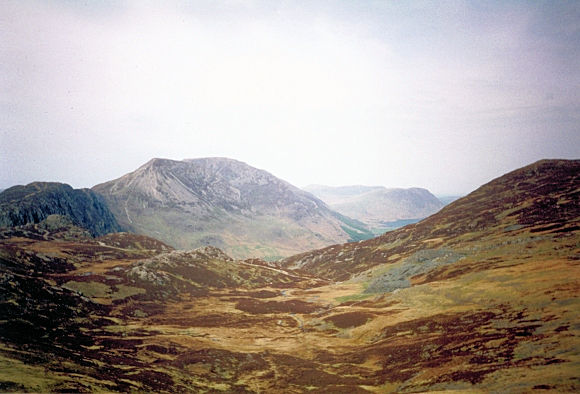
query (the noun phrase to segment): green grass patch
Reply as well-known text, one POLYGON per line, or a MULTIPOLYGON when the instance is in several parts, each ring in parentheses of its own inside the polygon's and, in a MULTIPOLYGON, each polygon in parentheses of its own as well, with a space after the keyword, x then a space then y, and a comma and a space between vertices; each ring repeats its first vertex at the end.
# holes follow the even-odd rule
POLYGON ((141 294, 145 294, 146 290, 142 288, 133 287, 124 285, 120 284, 115 286, 118 290, 116 292, 112 294, 112 299, 115 300, 123 299, 131 296, 141 294))
POLYGON ((76 291, 90 298, 95 297, 107 297, 111 295, 112 291, 111 287, 105 284, 98 282, 82 282, 70 281, 65 283, 62 287, 71 290, 76 291))
POLYGON ((375 237, 375 234, 369 230, 365 224, 357 220, 347 217, 336 212, 331 213, 345 225, 341 225, 341 227, 350 237, 349 242, 358 242, 358 241, 370 239, 375 237))
POLYGON ((349 238, 348 242, 356 242, 373 238, 375 236, 372 232, 368 231, 360 232, 349 227, 345 226, 341 226, 342 229, 348 234, 350 238, 349 238))
POLYGON ((356 294, 345 296, 343 296, 335 298, 336 302, 342 303, 352 301, 358 301, 370 298, 371 297, 375 296, 375 294, 362 294, 358 293, 360 294, 356 294))

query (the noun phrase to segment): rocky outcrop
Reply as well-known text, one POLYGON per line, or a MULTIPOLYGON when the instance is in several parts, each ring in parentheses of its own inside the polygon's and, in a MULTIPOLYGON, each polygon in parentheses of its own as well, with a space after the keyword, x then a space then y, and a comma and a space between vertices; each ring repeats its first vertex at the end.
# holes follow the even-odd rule
MULTIPOLYGON (((23 186, 15 186, 5 190, 0 195, 0 227, 12 227, 40 223, 52 215, 59 215, 69 218, 74 225, 87 229, 94 236, 98 236, 113 232, 121 231, 121 228, 101 197, 89 189, 74 189, 67 184, 43 182, 36 182, 23 186)), ((49 225, 61 225, 57 222, 49 225)))

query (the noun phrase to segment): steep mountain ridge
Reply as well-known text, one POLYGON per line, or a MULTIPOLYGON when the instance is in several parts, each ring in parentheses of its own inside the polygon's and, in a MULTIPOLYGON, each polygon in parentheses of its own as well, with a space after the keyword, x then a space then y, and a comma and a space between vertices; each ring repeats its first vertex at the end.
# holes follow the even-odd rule
POLYGON ((336 242, 368 238, 372 236, 363 225, 335 213, 317 198, 264 171, 235 160, 224 158, 204 158, 179 161, 164 159, 153 159, 133 172, 118 179, 95 186, 93 190, 104 197, 118 221, 135 232, 154 236, 178 248, 187 249, 208 245, 219 247, 235 257, 280 257, 336 242))
POLYGON ((304 188, 327 203, 331 208, 342 214, 360 221, 372 228, 378 235, 393 228, 394 222, 413 219, 418 220, 426 217, 436 212, 445 205, 427 190, 422 188, 411 188, 407 189, 397 188, 387 188, 380 186, 347 186, 333 187, 317 185, 312 185, 304 188))
POLYGON ((53 182, 34 182, 24 186, 20 185, 9 188, 0 193, 0 227, 11 227, 39 223, 51 215, 60 215, 70 218, 73 223, 90 231, 93 236, 101 235, 113 232, 121 231, 121 228, 101 197, 89 189, 73 189, 70 185, 53 182))

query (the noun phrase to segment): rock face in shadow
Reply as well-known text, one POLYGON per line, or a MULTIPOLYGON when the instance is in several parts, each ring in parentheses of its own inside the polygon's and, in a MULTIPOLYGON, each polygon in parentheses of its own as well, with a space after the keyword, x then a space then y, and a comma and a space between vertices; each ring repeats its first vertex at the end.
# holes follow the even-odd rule
POLYGON ((331 210, 322 201, 263 170, 259 170, 239 161, 223 158, 207 158, 178 161, 163 159, 153 159, 135 171, 115 180, 95 186, 93 190, 103 196, 120 224, 138 233, 150 235, 181 249, 188 249, 209 245, 221 248, 234 257, 240 258, 255 257, 275 258, 338 242, 366 239, 373 235, 362 224, 344 217, 331 210))
POLYGON ((69 218, 75 225, 87 229, 94 237, 122 230, 104 201, 100 196, 88 189, 74 189, 67 184, 47 182, 35 182, 24 186, 18 185, 5 190, 0 195, 0 227, 12 227, 40 223, 51 215, 59 215, 69 218))

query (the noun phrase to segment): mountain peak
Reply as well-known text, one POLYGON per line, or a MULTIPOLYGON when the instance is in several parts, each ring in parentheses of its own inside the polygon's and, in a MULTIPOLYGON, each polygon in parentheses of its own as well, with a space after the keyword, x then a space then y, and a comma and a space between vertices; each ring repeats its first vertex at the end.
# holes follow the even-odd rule
POLYGON ((147 162, 139 168, 150 167, 152 167, 165 165, 175 163, 179 162, 178 161, 170 159, 162 158, 153 158, 147 162))
POLYGON ((93 190, 104 196, 120 223, 137 232, 156 237, 179 248, 189 249, 207 245, 219 247, 235 257, 278 257, 302 251, 316 246, 368 237, 372 236, 361 223, 350 221, 330 210, 322 201, 269 173, 237 160, 221 157, 179 160, 153 159, 135 171, 115 180, 95 186, 93 190))
POLYGON ((239 164, 249 166, 247 163, 235 159, 224 157, 205 157, 203 158, 188 158, 181 160, 184 162, 196 163, 217 164, 239 164))

